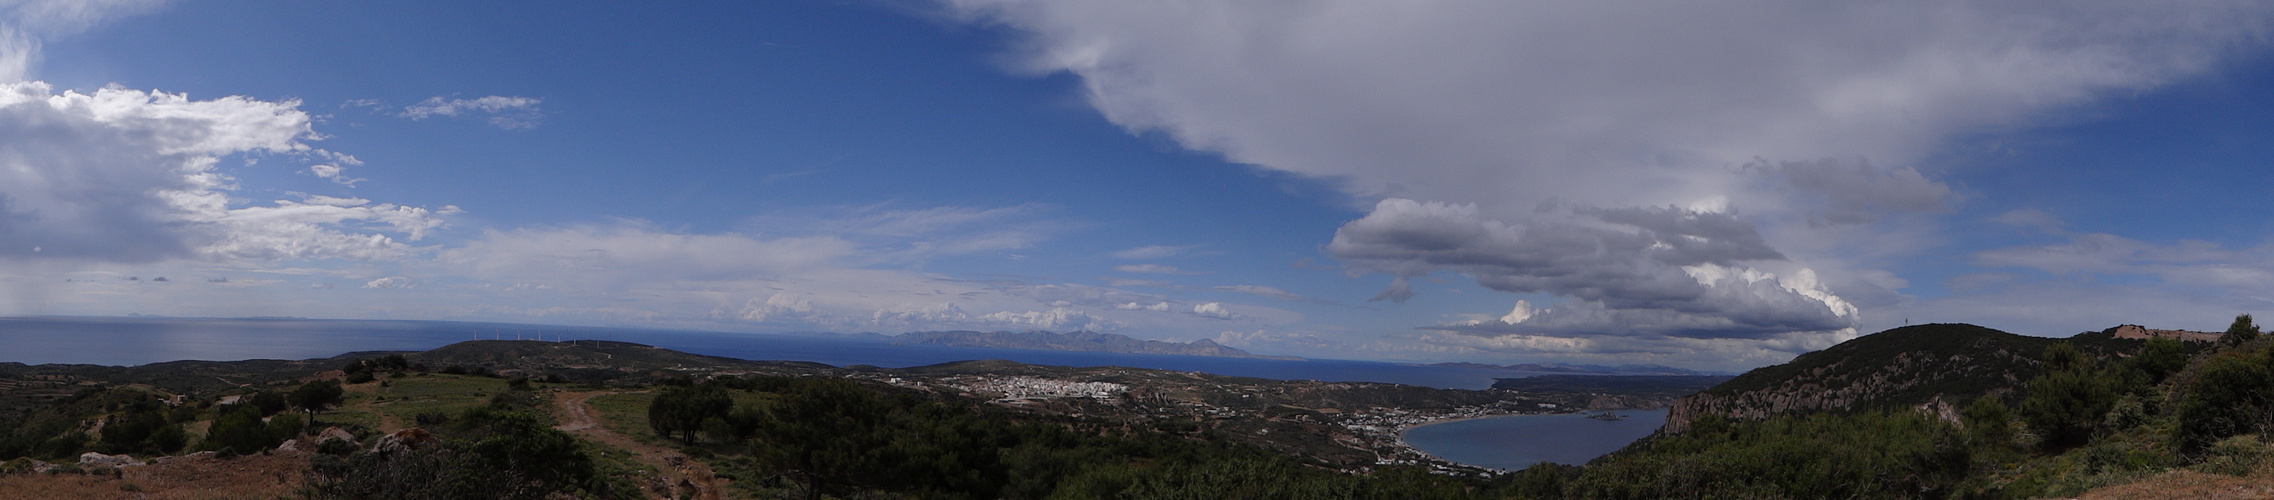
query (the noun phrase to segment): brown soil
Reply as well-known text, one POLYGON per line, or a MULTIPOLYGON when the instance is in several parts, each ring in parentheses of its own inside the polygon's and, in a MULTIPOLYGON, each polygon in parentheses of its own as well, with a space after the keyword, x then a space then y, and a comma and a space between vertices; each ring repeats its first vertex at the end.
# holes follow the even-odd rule
POLYGON ((176 458, 161 464, 128 467, 118 470, 118 476, 87 474, 35 474, 31 473, 0 475, 0 499, 147 499, 158 500, 281 499, 298 498, 297 490, 307 470, 307 455, 288 453, 229 458, 176 458))
POLYGON ((646 491, 650 498, 667 498, 716 500, 724 497, 726 482, 716 478, 708 466, 673 449, 643 443, 610 430, 603 426, 586 403, 591 397, 611 393, 604 391, 557 393, 555 400, 560 407, 563 423, 555 428, 633 453, 638 461, 662 472, 660 477, 649 478, 646 491))
POLYGON ((2226 500, 2274 498, 2274 478, 2263 474, 2253 474, 2250 478, 2179 470, 2148 477, 2136 482, 2091 490, 2077 498, 2093 500, 2148 499, 2173 499, 2226 500))

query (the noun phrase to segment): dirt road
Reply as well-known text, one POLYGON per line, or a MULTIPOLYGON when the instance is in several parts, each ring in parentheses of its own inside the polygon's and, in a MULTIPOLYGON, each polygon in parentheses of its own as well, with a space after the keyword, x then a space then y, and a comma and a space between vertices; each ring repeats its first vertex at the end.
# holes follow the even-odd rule
POLYGON ((717 500, 723 498, 725 482, 716 478, 708 466, 673 449, 643 443, 608 429, 599 420, 587 403, 591 397, 613 393, 604 391, 566 392, 556 394, 555 399, 561 410, 564 422, 557 429, 633 453, 636 460, 657 470, 662 475, 650 479, 645 485, 649 498, 717 500))

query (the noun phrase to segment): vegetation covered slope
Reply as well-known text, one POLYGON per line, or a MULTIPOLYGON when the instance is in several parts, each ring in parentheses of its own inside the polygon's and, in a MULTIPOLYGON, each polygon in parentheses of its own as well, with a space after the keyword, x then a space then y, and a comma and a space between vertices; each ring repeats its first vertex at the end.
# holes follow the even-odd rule
POLYGON ((1794 387, 1840 388, 1886 380, 1888 373, 1925 377, 1925 381, 1865 392, 1845 407, 1819 406, 1746 419, 1705 412, 1688 418, 1682 432, 1663 433, 1598 459, 1554 489, 1556 496, 1571 498, 2026 498, 2091 496, 2096 489, 2144 491, 2124 485, 2143 481, 2176 491, 2207 491, 2200 484, 2220 484, 2220 491, 2274 491, 2274 393, 2274 339, 2262 339, 2246 315, 2215 343, 2186 344, 2174 338, 2114 339, 2104 331, 2059 340, 2016 339, 1991 330, 1950 325, 1924 330, 1892 331, 1800 358, 1790 365, 1761 370, 1716 391, 1722 394, 1758 394, 1794 387), (2005 349, 1991 369, 1969 372, 1988 381, 1935 376, 1919 372, 1941 366, 1928 356, 1982 358, 1970 348, 2005 349), (1959 411, 1932 411, 1908 403, 1936 399, 1970 399, 1959 411), (2012 373, 2035 373, 2017 383, 2005 383, 2012 373))
MULTIPOLYGON (((1929 324, 1898 328, 1857 338, 1823 350, 1804 354, 1787 363, 1755 369, 1678 402, 1669 413, 1669 431, 1681 432, 1690 418, 1710 414, 1746 419, 1819 412, 1847 413, 1924 405, 1938 400, 1958 406, 1984 394, 2005 394, 2043 373, 2040 353, 2060 339, 2024 336, 1969 324, 1929 324)), ((2143 341, 2113 338, 2105 332, 2089 332, 2066 340, 2089 354, 2104 357, 2137 350, 2143 341)))

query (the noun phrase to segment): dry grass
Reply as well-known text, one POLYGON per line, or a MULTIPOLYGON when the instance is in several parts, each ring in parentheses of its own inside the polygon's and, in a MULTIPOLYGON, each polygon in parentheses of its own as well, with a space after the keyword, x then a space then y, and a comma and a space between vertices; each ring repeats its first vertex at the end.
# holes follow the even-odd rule
POLYGON ((2183 499, 2217 500, 2274 498, 2274 478, 2262 473, 2246 477, 2178 470, 2148 477, 2136 482, 2091 490, 2078 498, 2094 500, 2144 499, 2183 499))
POLYGON ((307 456, 294 454, 244 456, 228 459, 202 458, 180 458, 163 464, 123 468, 118 476, 83 474, 15 474, 0 476, 0 499, 63 499, 239 500, 295 498, 308 466, 307 456))

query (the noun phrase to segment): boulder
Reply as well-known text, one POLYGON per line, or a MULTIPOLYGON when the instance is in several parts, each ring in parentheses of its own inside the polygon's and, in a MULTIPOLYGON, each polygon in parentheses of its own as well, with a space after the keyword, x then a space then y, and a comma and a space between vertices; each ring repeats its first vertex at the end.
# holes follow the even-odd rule
POLYGON ((378 438, 370 449, 377 453, 392 453, 400 451, 410 451, 428 448, 439 443, 439 439, 423 429, 417 428, 409 428, 378 438))
POLYGON ((329 427, 316 435, 314 442, 320 444, 325 441, 333 439, 341 440, 351 444, 357 444, 357 440, 352 434, 337 427, 329 427))
POLYGON ((79 466, 84 467, 100 466, 114 468, 145 465, 145 463, 129 455, 122 454, 118 455, 107 455, 97 452, 86 452, 81 455, 78 461, 79 466))

